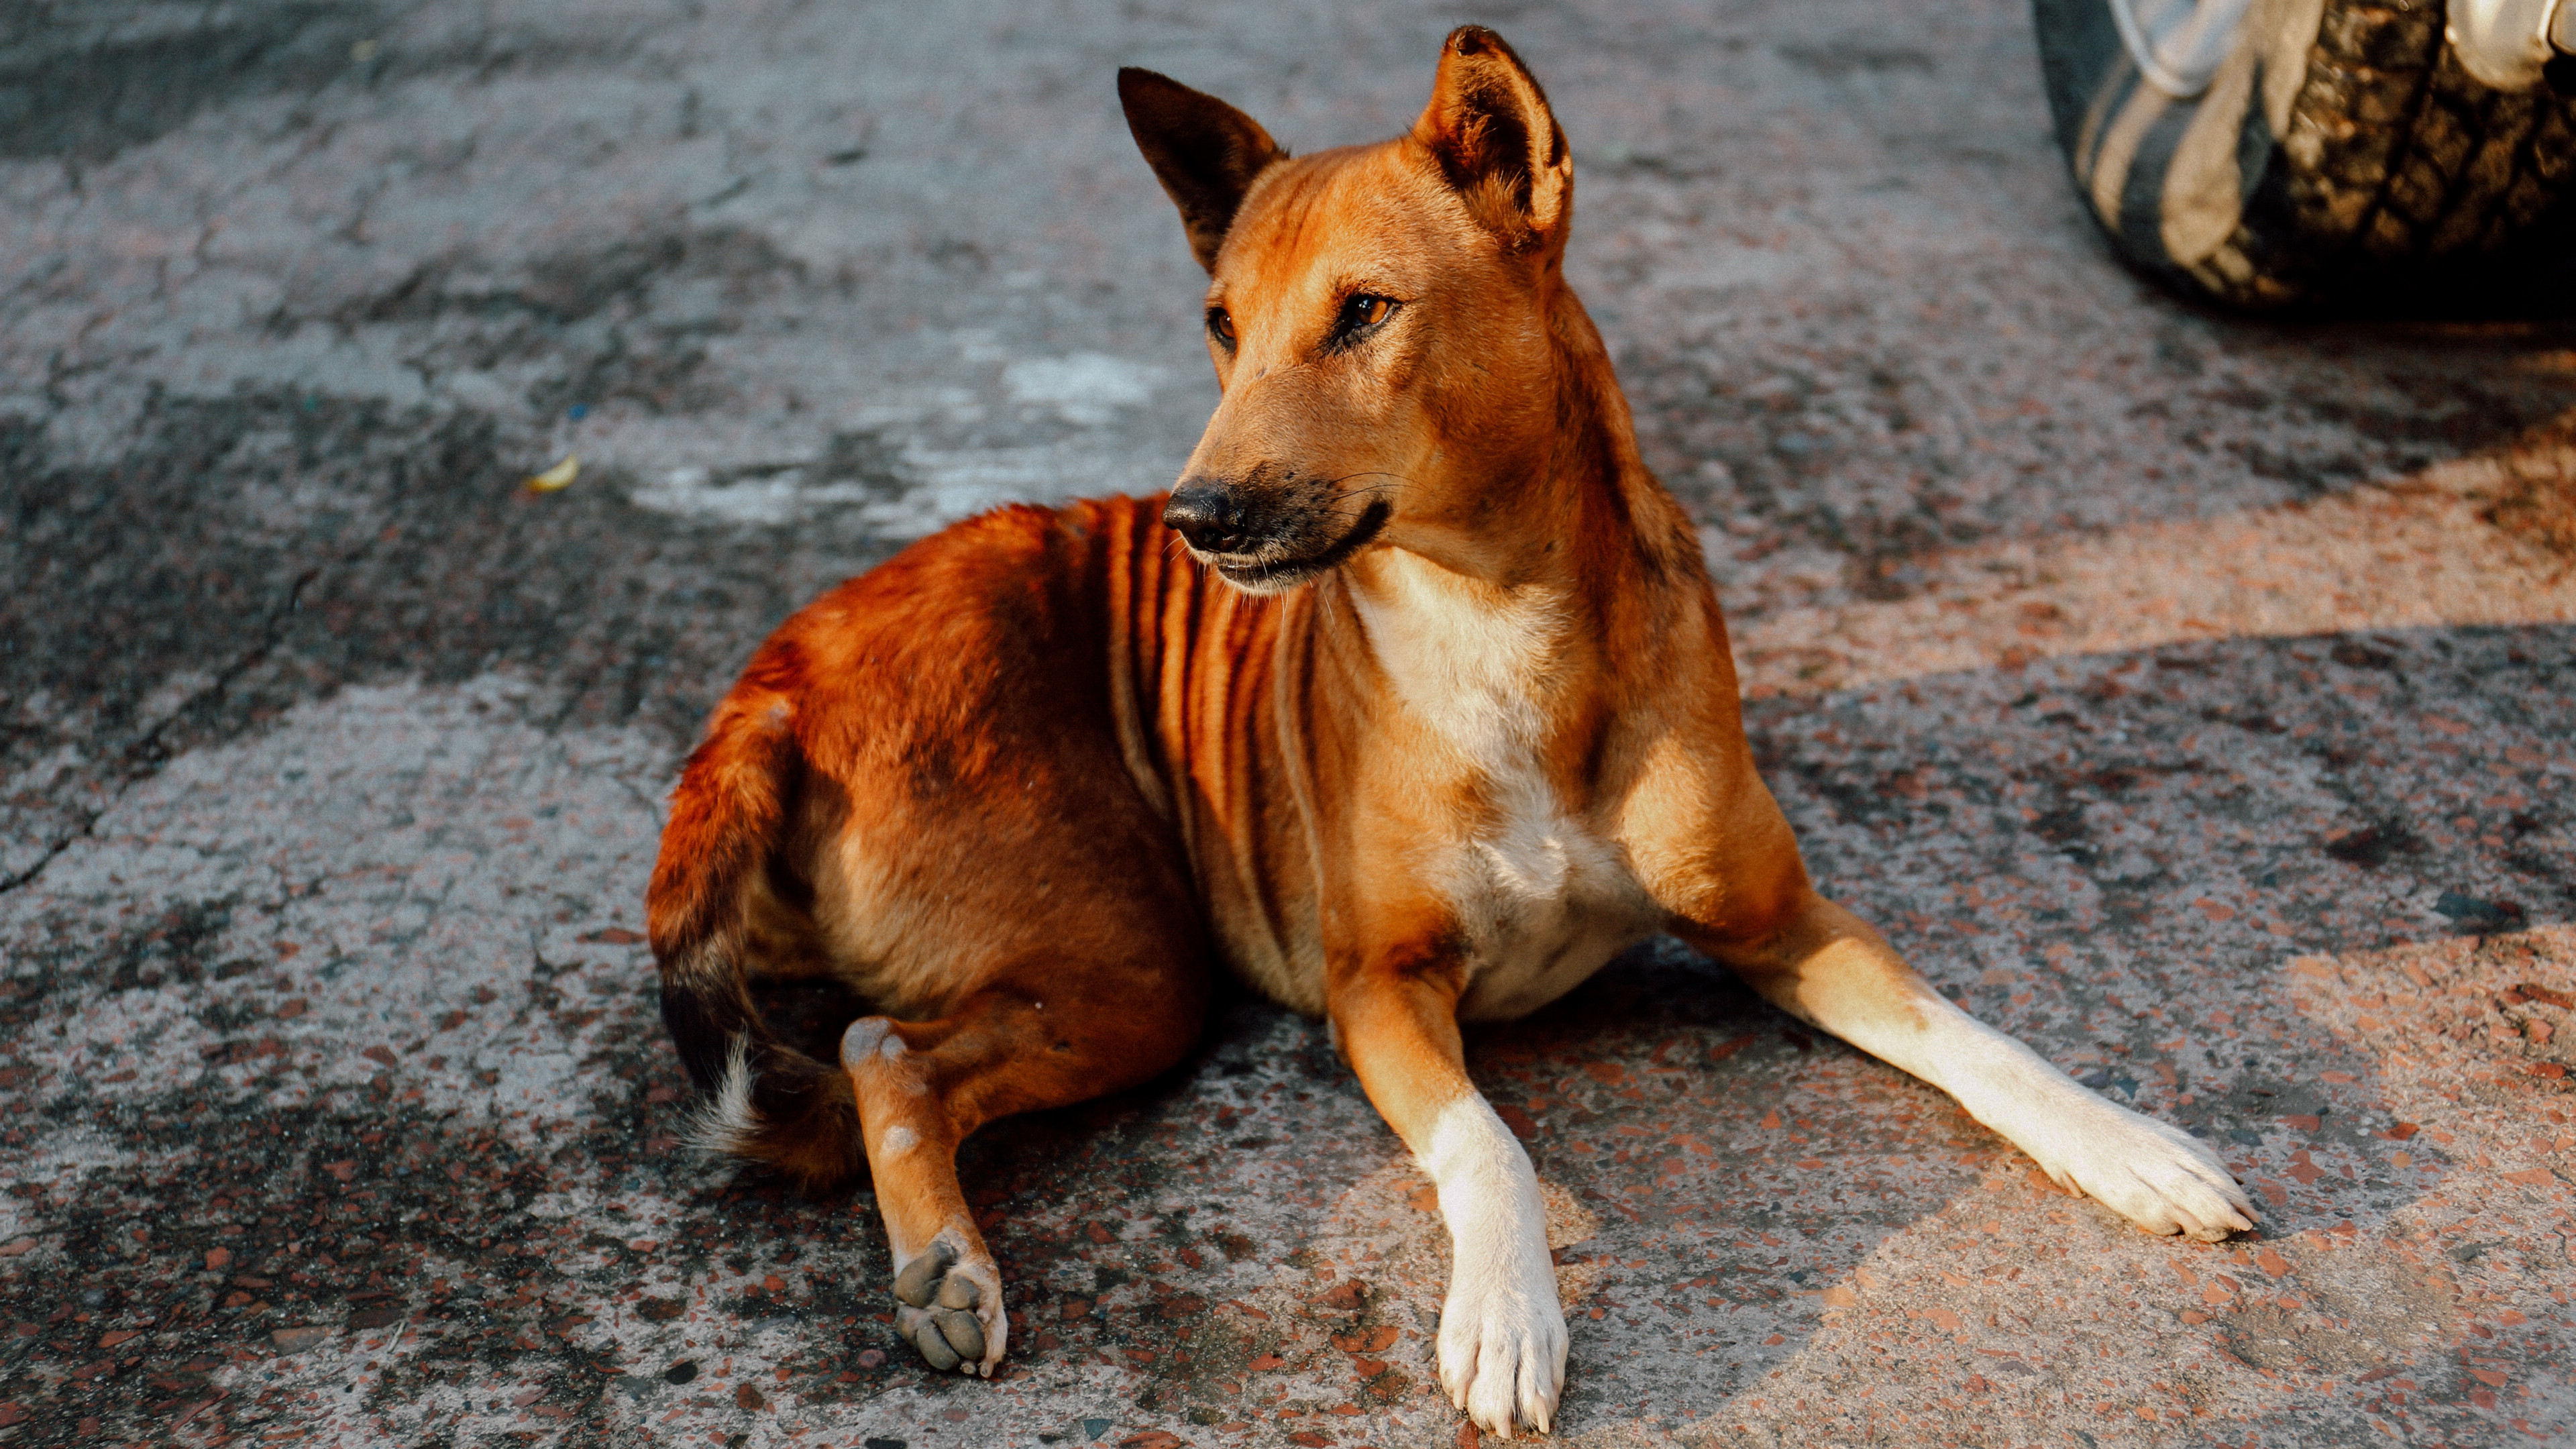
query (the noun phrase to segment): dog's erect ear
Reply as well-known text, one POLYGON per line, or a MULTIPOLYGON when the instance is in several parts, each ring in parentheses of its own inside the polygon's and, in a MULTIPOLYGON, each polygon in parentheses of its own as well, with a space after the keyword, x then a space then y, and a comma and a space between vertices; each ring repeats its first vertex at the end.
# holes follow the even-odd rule
POLYGON ((1117 88, 1134 139, 1180 214, 1192 249, 1202 266, 1212 272, 1220 245, 1254 179, 1267 167, 1288 155, 1256 121, 1223 101, 1184 86, 1155 72, 1130 67, 1120 69, 1117 88))
POLYGON ((1413 137, 1431 151, 1449 182, 1481 223, 1504 239, 1508 250, 1521 251, 1561 242, 1571 203, 1573 167, 1569 148, 1538 82, 1498 34, 1482 26, 1469 25, 1456 28, 1446 40, 1431 100, 1413 128, 1413 137))

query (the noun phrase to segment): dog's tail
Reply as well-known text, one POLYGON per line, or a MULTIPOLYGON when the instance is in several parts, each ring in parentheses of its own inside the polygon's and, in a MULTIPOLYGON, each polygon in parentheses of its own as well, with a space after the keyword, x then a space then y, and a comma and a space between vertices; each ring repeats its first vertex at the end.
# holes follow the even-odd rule
POLYGON ((817 1061, 776 1038, 750 998, 744 971, 744 902, 747 889, 783 842, 798 777, 806 766, 792 728, 792 706, 784 694, 738 694, 719 708, 706 740, 689 758, 674 796, 647 898, 649 940, 660 967, 663 1018, 701 1099, 690 1135, 697 1146, 769 1163, 817 1190, 847 1181, 864 1167, 863 1141, 852 1086, 840 1066, 817 1061))

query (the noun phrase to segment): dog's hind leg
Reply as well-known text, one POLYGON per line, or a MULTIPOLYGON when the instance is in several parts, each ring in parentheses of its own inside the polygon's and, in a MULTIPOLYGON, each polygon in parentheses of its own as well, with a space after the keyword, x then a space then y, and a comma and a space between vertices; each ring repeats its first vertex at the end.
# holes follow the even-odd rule
POLYGON ((2061 1185, 2094 1197, 2147 1231, 2214 1241, 2255 1226, 2252 1202, 2210 1148, 2170 1125, 2117 1106, 2080 1085, 2019 1040, 1974 1019, 1932 989, 1871 927, 1805 886, 1802 874, 1789 884, 1785 907, 1724 930, 1685 930, 1691 943, 1729 965, 1777 1006, 1951 1093, 1971 1115, 2019 1147, 2061 1185))
MULTIPOLYGON (((1196 952, 1175 951, 1151 965, 1098 966, 1057 960, 993 976, 940 1019, 913 1024, 874 1015, 851 1024, 843 1040, 843 1064, 855 1091, 867 1159, 892 1249, 897 1327, 933 1368, 989 1375, 1005 1355, 1008 1328, 999 1270, 966 1204, 955 1164, 958 1145, 982 1124, 1002 1116, 1069 1104, 1136 1085, 1178 1063, 1198 1037, 1207 995, 1205 968, 1196 952)), ((1141 946, 1151 960, 1160 942, 1141 946)))

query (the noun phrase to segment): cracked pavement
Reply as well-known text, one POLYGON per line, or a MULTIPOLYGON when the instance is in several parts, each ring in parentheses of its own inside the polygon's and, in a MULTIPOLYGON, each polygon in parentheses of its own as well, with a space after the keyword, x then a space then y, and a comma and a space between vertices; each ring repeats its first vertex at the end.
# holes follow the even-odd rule
MULTIPOLYGON (((967 1185, 1007 1277, 1015 1357, 991 1384, 930 1375, 892 1338, 886 1254, 866 1191, 819 1201, 679 1146, 685 1101, 638 928, 663 795, 705 709, 788 609, 921 534, 992 504, 1167 485, 1215 396, 1195 335, 1200 277, 1116 110, 1114 67, 1142 63, 1239 102, 1299 149, 1383 136, 1410 121, 1450 24, 1493 22, 1539 70, 1577 151, 1578 218, 1569 267, 1615 351, 1650 461, 1701 520, 1745 669, 1750 735, 1820 878, 1959 999, 2108 1093, 2217 1141, 2266 1206, 2263 1234, 2213 1247, 2148 1239, 2054 1189, 1934 1091, 1794 1025, 1670 942, 1636 952, 1538 1019, 1472 1037, 1471 1067, 1539 1165, 1573 1340, 1558 1438, 1573 1445, 2519 1443, 2576 1437, 2570 1215, 2576 1168, 2576 330, 2564 321, 2248 324, 2185 309, 2116 270, 2089 235, 2051 144, 2022 5, 1799 4, 859 6, 38 0, 0 17, 0 1210, 0 1444, 1446 1445, 1466 1442, 1427 1361, 1447 1252, 1426 1188, 1312 1021, 1236 998, 1190 1065, 1144 1091, 988 1130, 966 1150, 967 1185), (570 453, 580 475, 551 495, 519 485, 570 453)), ((780 1018, 828 1034, 850 1003, 781 991, 780 1018)))

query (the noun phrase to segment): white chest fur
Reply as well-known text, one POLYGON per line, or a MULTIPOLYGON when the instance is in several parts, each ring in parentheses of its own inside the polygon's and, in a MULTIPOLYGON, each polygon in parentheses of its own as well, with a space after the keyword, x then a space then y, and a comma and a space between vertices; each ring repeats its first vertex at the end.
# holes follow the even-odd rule
POLYGON ((1467 813, 1458 831, 1425 841, 1418 865, 1448 898, 1470 945, 1470 985, 1459 1010, 1466 1019, 1510 1018, 1534 1010, 1576 986, 1621 950, 1653 931, 1660 917, 1617 846, 1566 812, 1542 765, 1549 720, 1544 696, 1568 622, 1560 599, 1537 591, 1515 596, 1482 589, 1409 554, 1390 550, 1371 590, 1354 591, 1373 648, 1404 706, 1445 749, 1446 760, 1424 760, 1426 774, 1450 776, 1481 808, 1467 813))

